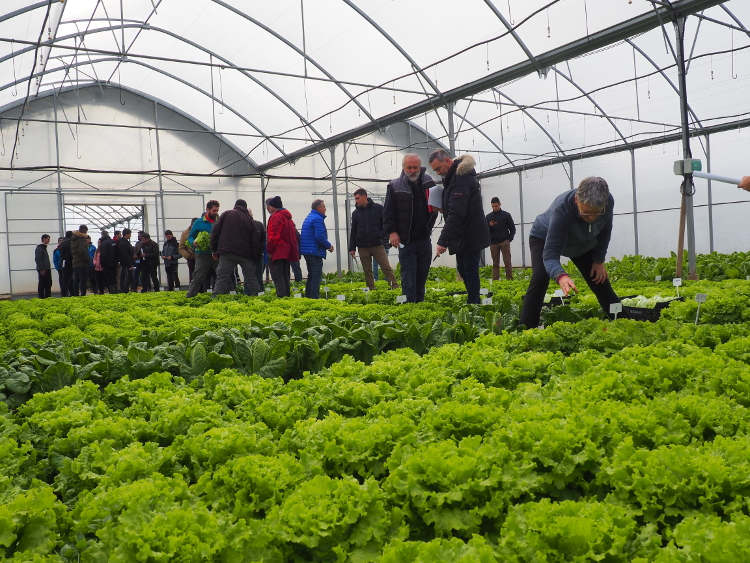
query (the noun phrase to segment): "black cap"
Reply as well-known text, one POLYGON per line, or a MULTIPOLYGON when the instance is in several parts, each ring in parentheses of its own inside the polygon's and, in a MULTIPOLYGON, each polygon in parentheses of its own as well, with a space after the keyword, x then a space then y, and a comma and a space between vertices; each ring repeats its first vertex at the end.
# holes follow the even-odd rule
POLYGON ((268 204, 272 207, 279 209, 283 207, 283 204, 281 199, 280 196, 276 196, 272 198, 271 198, 268 204))

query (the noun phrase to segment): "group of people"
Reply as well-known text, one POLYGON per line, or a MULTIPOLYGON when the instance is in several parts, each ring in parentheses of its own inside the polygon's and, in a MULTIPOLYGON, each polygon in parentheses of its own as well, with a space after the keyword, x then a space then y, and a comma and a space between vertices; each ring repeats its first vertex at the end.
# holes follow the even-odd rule
MULTIPOLYGON (((98 247, 92 244, 86 224, 60 238, 52 258, 63 296, 85 295, 88 281, 94 293, 137 290, 139 276, 143 291, 149 291, 151 280, 159 291, 157 272, 159 257, 164 261, 169 290, 180 289, 178 270, 180 256, 186 259, 191 280, 186 297, 193 297, 210 285, 214 274, 213 295, 228 294, 236 285, 236 269, 242 268, 245 295, 258 295, 262 288, 264 256, 278 297, 288 297, 291 290, 291 270, 299 271, 300 257, 304 257, 308 272, 305 297, 319 298, 324 258, 335 249, 327 237, 325 201, 314 199, 300 233, 279 195, 264 201, 269 217, 266 227, 254 218, 244 199, 237 199, 233 208, 219 215, 219 201, 208 201, 205 213, 194 219, 177 242, 171 231, 166 231, 162 253, 148 233, 139 232, 135 248, 130 244, 131 230, 116 231, 114 240, 103 230, 98 247), (208 244, 197 241, 201 232, 208 233, 208 244)), ((430 190, 437 185, 416 153, 404 156, 401 175, 388 184, 384 206, 374 202, 363 188, 355 191, 348 251, 354 258, 358 250, 368 289, 374 289, 373 262, 378 264, 393 290, 399 286, 388 260, 388 247, 397 248, 401 271, 401 287, 407 302, 424 302, 426 281, 433 257, 431 237, 439 212, 443 215, 444 225, 435 247, 435 257, 447 252, 455 256, 457 270, 466 287, 468 304, 480 303, 479 265, 482 251, 490 247, 493 263, 493 279, 499 279, 499 258, 502 253, 506 279, 513 279, 510 246, 516 232, 515 224, 496 197, 491 199, 492 212, 485 216, 472 155, 453 159, 444 149, 431 152, 427 163, 442 179, 441 207, 430 205, 430 190)), ((561 256, 569 256, 605 311, 620 300, 612 288, 604 264, 612 232, 614 199, 605 180, 599 177, 584 178, 576 189, 558 195, 547 210, 536 218, 528 236, 533 274, 523 302, 520 322, 530 328, 539 326, 541 309, 551 279, 555 281, 566 296, 578 288, 561 264, 561 256)), ((52 268, 47 250, 51 237, 45 234, 35 252, 39 298, 51 296, 52 268)), ((745 176, 738 187, 750 191, 750 176, 745 176)))
POLYGON ((146 232, 138 231, 135 245, 131 244, 132 231, 126 228, 115 232, 112 238, 106 230, 102 231, 96 245, 92 244, 87 225, 80 225, 76 231, 67 231, 64 237, 59 237, 51 262, 47 248, 51 237, 47 234, 42 235, 41 242, 35 249, 35 262, 38 275, 38 297, 43 298, 51 297, 52 279, 52 269, 56 270, 62 297, 83 296, 89 292, 102 295, 106 289, 110 294, 137 291, 140 286, 142 292, 150 292, 152 283, 155 291, 159 291, 158 267, 160 259, 164 260, 169 289, 179 289, 180 284, 177 272, 179 255, 177 241, 168 229, 165 234, 165 241, 161 252, 157 243, 146 232))

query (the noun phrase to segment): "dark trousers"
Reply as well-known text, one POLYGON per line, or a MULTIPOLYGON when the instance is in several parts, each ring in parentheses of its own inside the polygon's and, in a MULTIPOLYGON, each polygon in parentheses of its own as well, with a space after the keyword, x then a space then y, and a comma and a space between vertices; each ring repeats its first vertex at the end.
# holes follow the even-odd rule
POLYGON ((402 294, 407 297, 407 302, 411 303, 424 301, 425 293, 425 286, 429 272, 432 253, 432 247, 430 238, 423 238, 421 239, 413 240, 399 249, 399 260, 401 267, 401 276, 402 294))
POLYGON ((270 273, 276 289, 277 297, 285 297, 290 295, 290 264, 288 260, 274 260, 270 262, 269 267, 270 273))
POLYGON ((38 298, 46 298, 51 297, 52 275, 50 270, 46 270, 43 276, 41 272, 38 272, 38 298))
POLYGON ((129 293, 132 283, 132 271, 127 266, 121 265, 119 267, 119 288, 120 292, 125 293, 129 293))
POLYGON ((134 266, 132 273, 132 280, 131 291, 137 291, 139 285, 141 280, 141 272, 142 262, 137 262, 134 266))
POLYGON ((209 273, 213 273, 214 275, 218 266, 218 261, 213 259, 212 254, 198 254, 196 257, 194 274, 186 296, 189 298, 195 297, 200 291, 203 291, 204 281, 208 282, 209 273))
POLYGON ((141 293, 150 291, 151 287, 151 281, 153 281, 154 291, 160 291, 159 282, 157 272, 158 265, 146 263, 142 263, 141 272, 142 279, 141 282, 141 293))
MULTIPOLYGON (((255 274, 259 287, 259 291, 264 291, 263 277, 263 273, 264 267, 263 260, 261 257, 255 264, 256 267, 255 274)), ((249 295, 249 287, 247 283, 245 285, 245 295, 249 295)))
POLYGON ((71 293, 75 296, 85 296, 87 291, 88 269, 88 266, 73 269, 73 284, 71 293))
POLYGON ((91 290, 94 294, 98 293, 97 288, 97 283, 95 267, 92 265, 90 265, 88 271, 88 279, 91 290))
POLYGON ((213 292, 213 296, 229 293, 236 288, 236 277, 234 273, 238 265, 242 269, 244 284, 243 291, 245 295, 257 296, 259 289, 256 276, 256 265, 250 258, 234 253, 228 252, 222 254, 216 271, 217 275, 217 279, 213 292))
POLYGON ((186 259, 187 264, 189 273, 189 283, 193 282, 192 281, 195 267, 195 259, 191 259, 190 258, 186 259))
POLYGON ((64 297, 68 297, 72 295, 73 279, 73 270, 72 266, 70 267, 63 267, 62 271, 61 296, 64 297))
POLYGON ((58 281, 61 291, 61 297, 65 295, 62 295, 64 284, 64 277, 62 269, 58 270, 57 271, 58 277, 58 281))
POLYGON ((467 304, 480 304, 480 287, 479 264, 481 255, 481 251, 473 253, 456 255, 456 260, 457 270, 464 282, 467 292, 467 304))
POLYGON ((295 262, 291 262, 290 265, 291 269, 294 274, 294 276, 295 282, 299 282, 302 281, 303 277, 300 263, 301 262, 297 261, 295 262))
POLYGON ((119 265, 108 266, 104 265, 103 268, 105 282, 108 288, 109 294, 118 294, 117 283, 117 270, 119 265))
POLYGON ((169 264, 165 264, 165 269, 167 280, 168 287, 169 291, 173 291, 175 288, 179 290, 180 288, 180 282, 178 274, 178 268, 179 264, 177 262, 169 264))
POLYGON ((322 279, 323 257, 306 255, 304 257, 308 272, 308 276, 305 291, 305 297, 312 299, 318 299, 320 296, 320 287, 322 279))
MULTIPOLYGON (((541 309, 543 305, 545 295, 549 286, 550 278, 544 266, 543 260, 544 240, 530 236, 529 241, 532 266, 532 277, 524 299, 519 323, 526 325, 529 329, 539 327, 541 309)), ((609 305, 613 303, 619 303, 620 299, 613 290, 608 278, 604 283, 595 284, 590 276, 593 263, 593 250, 582 255, 571 259, 582 275, 590 288, 596 296, 603 310, 609 315, 609 305)))
POLYGON ((105 274, 103 270, 95 270, 96 280, 97 280, 98 294, 104 294, 104 289, 107 287, 105 274))

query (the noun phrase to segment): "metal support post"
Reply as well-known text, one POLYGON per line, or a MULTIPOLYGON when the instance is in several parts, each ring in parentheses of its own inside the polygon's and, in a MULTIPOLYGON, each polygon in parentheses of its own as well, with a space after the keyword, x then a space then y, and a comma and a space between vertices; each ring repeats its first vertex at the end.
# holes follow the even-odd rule
POLYGON ((634 243, 635 247, 634 250, 635 254, 639 254, 639 242, 638 219, 637 193, 636 174, 635 152, 632 148, 630 152, 631 154, 632 192, 633 200, 633 212, 634 234, 634 243))
POLYGON ((339 226, 338 194, 337 187, 337 180, 335 154, 335 145, 330 146, 331 160, 331 173, 332 179, 333 201, 335 233, 335 247, 337 270, 338 277, 342 277, 340 239, 339 226))
POLYGON ((63 236, 65 232, 65 227, 64 208, 62 195, 61 180, 60 155, 59 144, 57 102, 58 95, 53 93, 54 115, 55 141, 56 155, 57 181, 57 197, 59 221, 59 231, 61 236, 63 236))
MULTIPOLYGON (((673 20, 676 37, 676 59, 679 85, 682 141, 684 159, 692 158, 690 143, 688 109, 688 97, 686 81, 686 68, 684 46, 685 24, 686 20, 685 16, 676 16, 673 20)), ((688 279, 697 279, 696 269, 694 216, 693 201, 694 187, 692 174, 685 174, 682 189, 681 226, 684 218, 686 223, 688 244, 688 279)), ((680 251, 677 258, 678 277, 681 272, 682 256, 680 251)), ((680 229, 678 249, 683 243, 684 231, 680 229)))
POLYGON ((454 115, 454 111, 455 103, 451 102, 447 104, 448 115, 449 141, 449 148, 451 159, 457 156, 455 153, 455 138, 454 115))
MULTIPOLYGON (((347 158, 348 148, 346 143, 344 143, 344 155, 343 159, 346 197, 345 202, 346 224, 346 233, 347 249, 348 251, 348 242, 350 238, 351 228, 351 211, 349 195, 349 184, 348 163, 347 158)), ((353 257, 347 252, 347 263, 348 271, 353 271, 353 257)))
POLYGON ((261 196, 262 202, 261 201, 262 215, 264 227, 267 223, 267 219, 266 214, 267 214, 266 205, 266 178, 264 174, 260 175, 261 192, 261 196))
POLYGON ((573 161, 572 158, 569 162, 570 174, 570 188, 572 191, 576 187, 574 182, 573 169, 573 161))
MULTIPOLYGON (((163 184, 161 158, 160 149, 160 142, 158 120, 158 102, 154 102, 154 113, 155 133, 157 153, 158 178, 159 180, 159 195, 161 208, 162 224, 162 233, 166 230, 165 217, 163 184)), ((156 225, 158 227, 158 221, 156 225)))
MULTIPOLYGON (((710 252, 714 252, 714 237, 713 214, 712 182, 713 180, 707 179, 708 208, 709 236, 710 252)), ((710 135, 706 135, 706 144, 707 172, 711 174, 711 158, 710 135)))
POLYGON ((522 174, 519 170, 518 174, 519 178, 519 190, 520 212, 521 241, 522 251, 522 267, 526 269, 526 243, 527 243, 525 235, 524 216, 523 187, 522 174))

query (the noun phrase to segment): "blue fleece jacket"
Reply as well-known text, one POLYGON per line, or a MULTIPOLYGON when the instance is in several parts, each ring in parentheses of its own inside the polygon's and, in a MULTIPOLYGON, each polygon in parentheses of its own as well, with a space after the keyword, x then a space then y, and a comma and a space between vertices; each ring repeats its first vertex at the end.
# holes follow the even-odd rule
POLYGON ((327 239, 327 230, 324 221, 326 216, 316 210, 312 210, 305 219, 302 226, 300 241, 300 254, 303 255, 323 257, 325 258, 326 252, 332 245, 327 239))
POLYGON ((187 241, 194 249, 195 254, 211 254, 211 250, 201 251, 194 247, 194 243, 195 239, 201 231, 205 231, 210 235, 212 231, 214 223, 206 219, 205 212, 194 223, 188 236, 187 241))

